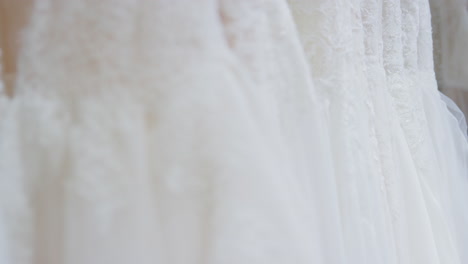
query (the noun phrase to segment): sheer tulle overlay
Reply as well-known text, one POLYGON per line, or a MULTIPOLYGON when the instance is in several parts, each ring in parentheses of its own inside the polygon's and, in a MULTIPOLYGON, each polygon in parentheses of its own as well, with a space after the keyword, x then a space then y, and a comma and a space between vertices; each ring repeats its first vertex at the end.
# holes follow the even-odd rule
POLYGON ((427 0, 154 0, 80 0, 74 1, 36 0, 29 26, 24 33, 12 98, 1 97, 0 107, 0 263, 75 264, 223 263, 444 264, 468 264, 468 185, 468 146, 460 111, 438 93, 432 58, 431 16, 427 0))

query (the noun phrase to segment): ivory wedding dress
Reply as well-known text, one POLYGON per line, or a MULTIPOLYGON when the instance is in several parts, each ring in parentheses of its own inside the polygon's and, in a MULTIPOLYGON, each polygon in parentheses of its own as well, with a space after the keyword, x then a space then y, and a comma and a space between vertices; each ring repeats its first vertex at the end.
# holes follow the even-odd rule
POLYGON ((433 69, 430 16, 427 0, 177 0, 102 0, 36 1, 28 28, 24 32, 11 100, 5 97, 0 122, 0 263, 55 264, 200 263, 449 264, 468 264, 464 250, 468 245, 467 171, 468 144, 455 118, 438 95, 433 69))
POLYGON ((467 172, 467 143, 455 117, 448 110, 437 91, 433 68, 430 17, 428 2, 423 0, 417 1, 374 0, 356 1, 326 0, 320 1, 290 0, 296 20, 311 67, 311 74, 326 101, 330 102, 330 114, 332 137, 334 143, 335 165, 338 175, 338 194, 340 198, 346 258, 349 263, 465 263, 467 209, 463 201, 467 200, 466 188, 467 172))
POLYGON ((286 3, 282 1, 107 1, 37 1, 20 57, 15 94, 2 125, 1 175, 3 192, 2 207, 8 233, 7 263, 309 263, 313 261, 338 263, 342 255, 333 253, 340 240, 338 205, 325 116, 315 96, 300 43, 286 3))

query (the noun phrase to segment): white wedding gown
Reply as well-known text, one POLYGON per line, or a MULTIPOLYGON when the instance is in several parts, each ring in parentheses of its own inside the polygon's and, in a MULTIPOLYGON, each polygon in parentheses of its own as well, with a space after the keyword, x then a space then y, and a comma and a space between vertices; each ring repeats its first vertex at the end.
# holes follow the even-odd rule
POLYGON ((3 98, 0 127, 0 263, 25 264, 229 263, 420 264, 467 264, 468 230, 468 167, 468 143, 457 121, 438 94, 434 73, 429 6, 427 0, 177 0, 102 0, 36 1, 29 26, 24 32, 12 99, 3 98))
MULTIPOLYGON (((449 201, 444 200, 450 192, 440 187, 455 187, 453 180, 466 184, 466 142, 456 123, 448 124, 453 120, 437 94, 431 61, 432 55, 428 7, 426 1, 347 1, 291 1, 316 83, 330 102, 331 130, 337 132, 332 139, 337 143, 334 150, 336 167, 342 169, 338 183, 344 186, 339 192, 342 204, 345 241, 349 241, 348 256, 349 263, 462 263, 459 257, 463 248, 461 242, 454 241, 459 229, 452 227, 454 221, 467 222, 462 218, 451 219, 458 211, 448 211, 455 201, 463 201, 464 192, 456 192, 461 196, 449 201), (451 140, 458 143, 458 149, 452 149, 451 140)), ((466 212, 462 205, 458 205, 461 212, 466 212)))

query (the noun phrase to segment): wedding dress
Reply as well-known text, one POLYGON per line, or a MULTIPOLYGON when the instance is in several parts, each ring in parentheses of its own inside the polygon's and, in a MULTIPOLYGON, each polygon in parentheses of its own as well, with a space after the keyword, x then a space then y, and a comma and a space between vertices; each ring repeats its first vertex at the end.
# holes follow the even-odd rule
POLYGON ((397 1, 393 0, 373 1, 322 1, 290 0, 311 67, 311 73, 326 100, 330 101, 331 131, 337 131, 331 139, 337 143, 334 150, 336 167, 340 168, 338 184, 349 184, 337 192, 341 196, 343 230, 347 248, 347 258, 350 263, 465 263, 467 208, 462 201, 466 201, 467 151, 466 139, 457 121, 438 94, 433 70, 431 32, 429 7, 427 1, 397 1))
POLYGON ((0 263, 74 264, 187 263, 461 264, 468 263, 464 250, 468 245, 467 173, 468 144, 458 122, 438 94, 434 73, 429 5, 426 0, 186 0, 172 1, 82 0, 72 1, 47 0, 35 1, 29 25, 24 32, 11 99, 6 97, 0 121, 0 263))
POLYGON ((21 52, 14 95, 2 124, 1 134, 0 169, 2 192, 2 213, 8 233, 7 263, 312 263, 343 263, 339 252, 340 236, 338 205, 325 116, 316 97, 299 40, 286 3, 282 1, 84 1, 52 1, 37 1, 21 52))

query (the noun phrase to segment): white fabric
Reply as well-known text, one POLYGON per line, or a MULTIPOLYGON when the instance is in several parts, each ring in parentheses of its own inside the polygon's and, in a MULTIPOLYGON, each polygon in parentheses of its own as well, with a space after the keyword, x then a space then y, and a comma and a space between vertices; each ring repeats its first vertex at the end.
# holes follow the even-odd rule
POLYGON ((463 263, 467 260, 462 255, 465 235, 457 242, 455 236, 464 229, 463 223, 454 228, 456 221, 467 222, 458 212, 466 212, 466 207, 460 204, 457 210, 450 211, 455 202, 466 200, 464 192, 457 192, 458 197, 450 201, 442 200, 454 193, 440 187, 456 188, 466 183, 466 142, 456 123, 448 124, 452 118, 438 95, 433 74, 431 34, 429 8, 426 1, 309 1, 291 0, 303 41, 317 85, 324 93, 330 104, 332 131, 336 132, 332 140, 337 143, 334 150, 337 172, 343 176, 337 182, 346 186, 338 192, 342 197, 345 241, 348 241, 347 259, 352 263, 463 263), (457 149, 453 149, 452 140, 456 143, 457 149), (374 159, 381 163, 369 163, 374 159))
POLYGON ((68 0, 37 0, 31 23, 25 34, 15 85, 15 94, 0 120, 0 263, 37 264, 255 263, 398 264, 468 264, 468 183, 468 144, 457 118, 450 112, 437 90, 432 57, 431 18, 427 0, 168 0, 68 0))
POLYGON ((441 98, 447 106, 447 107, 451 114, 455 117, 458 122, 459 127, 463 134, 467 137, 468 129, 465 116, 464 113, 453 100, 446 96, 442 93, 440 93, 441 98))

